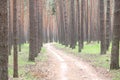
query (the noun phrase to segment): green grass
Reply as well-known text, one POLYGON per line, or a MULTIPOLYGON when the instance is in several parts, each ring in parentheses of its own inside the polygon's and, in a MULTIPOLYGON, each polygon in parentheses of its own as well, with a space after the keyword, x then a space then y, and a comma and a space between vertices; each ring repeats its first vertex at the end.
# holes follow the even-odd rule
MULTIPOLYGON (((79 57, 84 59, 85 60, 89 62, 93 65, 99 67, 101 67, 107 70, 109 70, 110 60, 111 46, 110 46, 109 50, 106 55, 100 55, 100 44, 96 43, 98 42, 93 42, 89 44, 88 45, 85 41, 84 46, 84 48, 80 54, 78 51, 78 47, 77 45, 75 49, 68 48, 70 47, 64 47, 66 46, 56 43, 53 44, 60 49, 62 49, 68 52, 69 53, 71 53, 79 57)), ((110 72, 113 76, 113 80, 120 80, 120 70, 111 70, 110 72)))
MULTIPOLYGON (((26 71, 26 66, 32 65, 36 64, 34 62, 30 62, 28 61, 29 51, 29 44, 25 44, 23 45, 22 46, 22 51, 18 53, 18 64, 19 68, 18 66, 19 70, 19 77, 24 76, 25 80, 37 80, 35 78, 28 73, 26 71), (27 73, 27 74, 26 75, 26 73, 27 73)), ((13 74, 13 52, 12 50, 12 55, 9 56, 9 74, 11 78, 13 74)), ((36 59, 36 60, 42 61, 46 59, 47 58, 45 54, 46 50, 44 47, 43 47, 41 51, 41 55, 39 55, 36 59)))
POLYGON ((120 70, 113 70, 112 69, 111 74, 114 76, 112 80, 120 80, 120 70))
MULTIPOLYGON (((84 48, 81 53, 88 54, 88 53, 93 54, 100 54, 100 44, 96 43, 98 42, 93 42, 89 44, 88 45, 85 41, 84 46, 85 44, 84 48)), ((78 46, 77 44, 75 49, 71 49, 68 47, 70 46, 66 47, 64 45, 56 43, 54 43, 55 45, 56 46, 60 48, 65 48, 72 52, 73 52, 77 54, 79 53, 78 50, 78 46)), ((108 53, 110 53, 111 49, 111 48, 110 46, 108 53)))
MULTIPOLYGON (((88 54, 90 52, 92 54, 100 53, 100 45, 96 42, 92 43, 87 45, 86 41, 84 44, 85 45, 84 48, 81 53, 88 54)), ((78 50, 78 44, 75 49, 77 52, 78 50)))

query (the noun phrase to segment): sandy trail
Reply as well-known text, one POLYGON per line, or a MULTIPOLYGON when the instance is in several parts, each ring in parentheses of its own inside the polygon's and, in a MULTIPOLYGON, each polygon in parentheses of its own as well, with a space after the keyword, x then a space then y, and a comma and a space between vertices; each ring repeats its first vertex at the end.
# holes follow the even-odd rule
POLYGON ((48 54, 54 58, 54 62, 51 62, 51 64, 54 63, 56 63, 57 68, 53 69, 58 71, 57 72, 56 75, 58 76, 54 79, 57 80, 111 80, 109 79, 108 79, 103 76, 99 76, 99 72, 98 74, 93 67, 85 62, 84 62, 81 60, 79 60, 75 58, 72 56, 68 55, 64 52, 55 48, 56 47, 52 46, 52 44, 46 44, 45 47, 46 47, 48 52, 50 53, 48 54))

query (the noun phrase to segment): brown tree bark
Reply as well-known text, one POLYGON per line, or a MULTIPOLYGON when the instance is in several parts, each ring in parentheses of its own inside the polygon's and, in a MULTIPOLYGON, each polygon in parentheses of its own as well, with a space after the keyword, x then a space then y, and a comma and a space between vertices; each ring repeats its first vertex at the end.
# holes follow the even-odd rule
POLYGON ((17 43, 18 39, 17 26, 17 21, 16 23, 17 19, 17 0, 13 0, 13 45, 14 51, 13 49, 14 53, 13 51, 14 55, 13 57, 14 57, 13 61, 14 59, 14 66, 13 77, 16 77, 17 79, 18 75, 18 52, 17 43))
POLYGON ((67 11, 66 0, 61 0, 61 1, 63 4, 63 10, 64 18, 63 16, 64 20, 64 24, 65 34, 65 45, 68 46, 68 40, 69 42, 68 38, 69 39, 68 29, 67 16, 67 11))
POLYGON ((9 0, 8 3, 9 7, 8 11, 9 15, 8 16, 9 19, 8 20, 9 32, 9 55, 11 55, 12 45, 12 17, 11 13, 12 15, 11 11, 12 7, 11 4, 11 0, 9 0))
POLYGON ((106 54, 106 42, 105 38, 106 34, 106 29, 104 23, 105 19, 104 18, 104 0, 99 0, 100 2, 100 28, 101 40, 101 44, 100 42, 101 46, 101 49, 100 54, 106 54))
POLYGON ((9 0, 1 0, 0 3, 0 79, 3 80, 8 80, 8 16, 7 5, 7 1, 9 0))
POLYGON ((111 27, 111 23, 110 10, 110 0, 107 0, 107 12, 106 25, 106 48, 108 51, 110 44, 110 35, 111 27))
POLYGON ((80 39, 81 35, 80 37, 81 31, 80 26, 81 28, 80 23, 80 4, 79 0, 77 0, 77 6, 78 12, 77 10, 78 14, 78 47, 79 45, 78 51, 81 52, 81 46, 80 48, 81 41, 80 39))
POLYGON ((80 33, 80 45, 81 49, 83 49, 84 43, 84 6, 85 0, 81 0, 81 20, 80 33))
POLYGON ((34 27, 35 22, 34 21, 36 17, 33 15, 35 15, 34 11, 35 13, 34 6, 35 8, 35 4, 34 0, 30 0, 29 3, 29 11, 31 12, 29 12, 30 26, 30 38, 29 43, 30 41, 29 52, 29 61, 34 61, 35 59, 36 49, 35 48, 36 46, 35 41, 36 43, 35 38, 35 25, 34 27))
POLYGON ((34 41, 35 39, 35 47, 36 53, 35 51, 35 56, 36 58, 39 52, 39 48, 38 39, 38 26, 39 28, 38 17, 39 19, 38 13, 39 9, 38 11, 38 0, 34 0, 34 6, 35 4, 34 8, 35 12, 34 10, 34 19, 35 17, 34 21, 35 21, 34 25, 35 29, 34 28, 35 33, 34 31, 35 36, 34 41))
POLYGON ((39 6, 38 10, 39 8, 38 12, 39 10, 38 15, 39 16, 38 21, 39 22, 38 27, 39 28, 38 31, 39 29, 38 36, 39 34, 38 38, 39 46, 39 50, 41 50, 41 48, 43 45, 43 1, 41 0, 39 0, 38 4, 39 2, 38 6, 39 4, 38 8, 39 6))
POLYGON ((21 5, 22 1, 21 3, 22 0, 18 0, 17 5, 18 3, 17 10, 17 14, 18 20, 17 21, 18 29, 19 41, 18 39, 19 48, 19 52, 21 52, 21 48, 22 40, 22 28, 21 24, 22 26, 21 19, 21 5))
POLYGON ((75 21, 75 12, 74 8, 75 10, 74 6, 75 8, 74 0, 71 0, 70 3, 70 11, 71 9, 70 16, 70 37, 71 35, 70 40, 70 48, 74 49, 76 45, 76 41, 74 40, 76 40, 75 29, 75 23, 74 25, 75 21))
POLYGON ((65 31, 64 24, 65 26, 64 21, 63 8, 62 4, 63 6, 63 4, 61 0, 59 0, 59 4, 60 12, 60 33, 61 43, 64 44, 65 44, 65 31))
POLYGON ((111 60, 110 69, 119 69, 119 43, 120 37, 119 39, 120 31, 120 21, 119 23, 120 19, 120 0, 115 0, 115 6, 114 17, 114 21, 113 32, 113 36, 112 47, 111 56, 111 60))

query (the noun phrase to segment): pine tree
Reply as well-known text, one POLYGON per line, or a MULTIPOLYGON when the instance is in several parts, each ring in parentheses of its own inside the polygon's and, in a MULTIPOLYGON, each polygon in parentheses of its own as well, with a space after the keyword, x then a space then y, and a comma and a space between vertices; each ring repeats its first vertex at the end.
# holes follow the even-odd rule
POLYGON ((7 3, 8 0, 1 0, 0 3, 0 79, 3 80, 8 80, 8 20, 7 22, 8 18, 7 3))

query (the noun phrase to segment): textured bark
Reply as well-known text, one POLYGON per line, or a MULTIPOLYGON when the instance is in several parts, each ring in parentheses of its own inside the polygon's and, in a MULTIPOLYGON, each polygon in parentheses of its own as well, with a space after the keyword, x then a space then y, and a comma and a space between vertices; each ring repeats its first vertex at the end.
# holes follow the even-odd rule
POLYGON ((59 43, 62 43, 62 39, 61 28, 61 20, 60 13, 61 9, 60 11, 61 7, 60 9, 60 4, 59 0, 56 0, 56 6, 58 4, 57 13, 56 17, 57 15, 58 27, 58 31, 59 43))
POLYGON ((106 48, 108 51, 110 44, 110 34, 111 28, 111 24, 110 11, 110 0, 107 0, 107 12, 106 25, 106 48))
POLYGON ((9 16, 8 17, 9 19, 8 20, 9 32, 9 55, 11 55, 12 43, 12 17, 11 13, 12 15, 11 11, 12 7, 11 6, 11 1, 10 0, 8 1, 9 7, 9 11, 8 9, 9 16))
POLYGON ((69 39, 68 29, 67 16, 67 10, 66 1, 65 0, 61 0, 63 4, 63 10, 64 14, 63 12, 64 16, 63 19, 64 17, 64 23, 65 35, 65 45, 68 46, 68 40, 69 42, 68 38, 69 39))
POLYGON ((88 34, 89 36, 88 31, 88 25, 89 27, 88 22, 88 17, 89 19, 88 12, 89 7, 88 3, 89 5, 88 0, 86 0, 86 40, 88 43, 88 34))
POLYGON ((19 33, 19 50, 21 53, 21 45, 25 42, 24 39, 24 0, 19 0, 18 5, 19 6, 18 9, 19 9, 18 12, 18 19, 19 33))
POLYGON ((19 52, 21 52, 21 48, 22 40, 22 28, 21 24, 22 26, 21 19, 21 2, 22 4, 21 0, 18 0, 17 4, 18 4, 17 10, 17 14, 18 20, 17 19, 18 27, 19 32, 18 30, 19 33, 18 36, 19 34, 19 44, 18 42, 19 46, 19 52))
POLYGON ((81 49, 83 49, 84 43, 84 5, 85 1, 83 0, 81 0, 81 21, 80 34, 80 45, 81 49))
POLYGON ((21 0, 21 44, 24 44, 26 42, 25 37, 25 31, 24 31, 26 26, 24 24, 24 14, 25 16, 24 9, 24 0, 21 0))
POLYGON ((105 37, 106 33, 105 29, 106 30, 104 23, 105 19, 104 18, 104 0, 99 0, 100 2, 100 27, 101 41, 101 50, 100 54, 106 54, 106 42, 105 37))
POLYGON ((14 51, 13 49, 14 54, 13 58, 14 56, 14 66, 13 77, 16 77, 17 79, 18 75, 18 54, 17 43, 18 39, 17 30, 17 21, 16 23, 17 19, 17 0, 13 0, 13 16, 14 14, 13 19, 13 38, 14 42, 13 40, 13 45, 14 51))
POLYGON ((36 46, 35 41, 35 28, 34 23, 35 25, 34 21, 35 17, 34 16, 35 12, 34 14, 34 3, 35 5, 34 0, 30 0, 29 3, 29 7, 30 15, 29 13, 30 25, 30 38, 29 43, 30 41, 29 52, 29 61, 34 61, 35 59, 35 55, 36 51, 35 46, 36 46))
POLYGON ((34 28, 35 33, 34 31, 35 36, 34 41, 35 39, 35 47, 36 53, 35 51, 35 56, 36 58, 39 52, 39 48, 38 39, 38 29, 39 25, 38 20, 39 16, 38 15, 38 0, 34 0, 34 5, 35 3, 34 10, 35 10, 34 13, 34 19, 35 17, 34 21, 35 21, 34 25, 35 29, 34 28))
POLYGON ((81 42, 80 37, 80 31, 81 33, 80 29, 81 31, 80 26, 81 28, 80 23, 80 4, 79 0, 77 0, 77 4, 78 14, 78 47, 79 45, 78 51, 81 52, 81 47, 80 46, 81 42))
POLYGON ((38 33, 39 37, 38 35, 39 43, 39 47, 40 51, 42 46, 43 46, 43 4, 42 6, 43 2, 42 0, 39 0, 39 5, 38 3, 39 7, 38 5, 39 9, 38 7, 39 11, 38 13, 39 15, 39 20, 38 18, 39 24, 39 28, 38 26, 39 30, 38 28, 39 32, 38 33))
POLYGON ((92 6, 92 1, 90 1, 89 10, 89 20, 88 33, 88 39, 87 43, 89 43, 92 41, 91 37, 92 39, 91 34, 92 22, 92 10, 93 4, 92 6))
POLYGON ((120 19, 120 0, 115 0, 115 6, 114 19, 113 33, 112 49, 111 54, 111 60, 110 69, 119 69, 119 43, 120 37, 119 39, 120 29, 120 21, 119 23, 120 19))
POLYGON ((9 0, 1 0, 0 3, 0 79, 3 80, 8 80, 8 23, 7 18, 8 20, 8 16, 7 12, 8 14, 7 9, 7 1, 9 0))
POLYGON ((74 49, 76 45, 75 41, 76 43, 75 39, 76 39, 75 35, 76 37, 75 32, 75 25, 74 24, 75 20, 75 16, 74 11, 75 13, 74 9, 75 5, 74 4, 74 0, 69 1, 71 2, 70 5, 71 12, 70 13, 70 25, 71 23, 70 28, 70 37, 71 35, 70 40, 70 47, 74 49))
POLYGON ((60 32, 61 38, 60 36, 61 40, 61 43, 64 44, 65 44, 65 35, 64 32, 65 34, 64 22, 63 9, 63 5, 62 7, 63 3, 62 5, 62 0, 59 0, 60 13, 60 32))
POLYGON ((41 30, 40 27, 41 29, 41 12, 40 14, 41 10, 40 12, 41 7, 40 0, 38 0, 37 4, 38 16, 38 44, 39 52, 37 53, 40 53, 41 47, 41 32, 40 34, 41 30))

